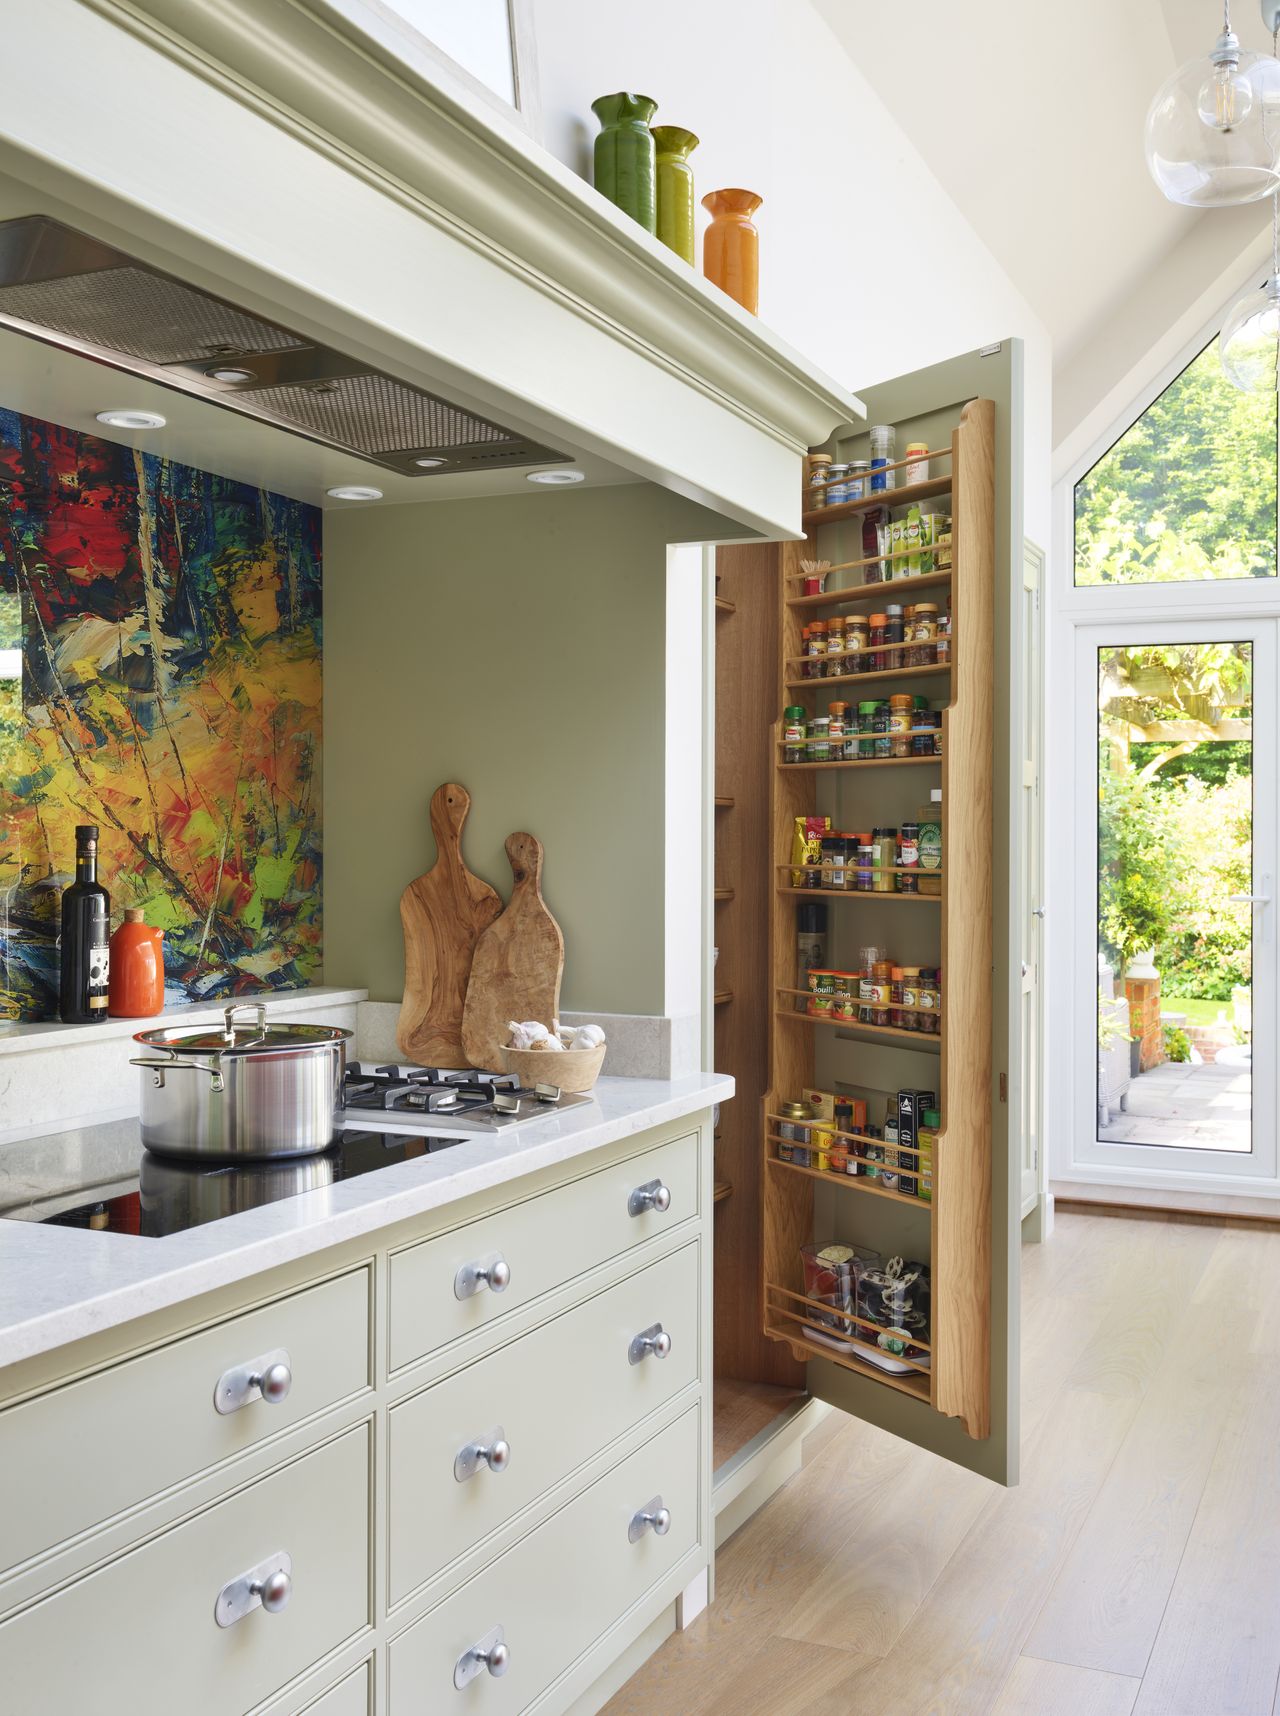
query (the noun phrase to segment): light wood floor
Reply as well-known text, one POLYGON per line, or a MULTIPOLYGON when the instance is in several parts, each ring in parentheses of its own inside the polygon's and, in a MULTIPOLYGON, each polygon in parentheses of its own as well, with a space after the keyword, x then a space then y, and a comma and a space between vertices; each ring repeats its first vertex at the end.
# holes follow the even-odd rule
POLYGON ((1008 1492, 863 1424, 831 1414, 805 1467, 719 1553, 716 1604, 685 1633, 674 1637, 606 1707, 613 1716, 1280 1716, 1280 1373, 1280 1233, 1245 1228, 1079 1214, 1062 1216, 1049 1244, 1023 1249, 1023 1483, 1008 1492))

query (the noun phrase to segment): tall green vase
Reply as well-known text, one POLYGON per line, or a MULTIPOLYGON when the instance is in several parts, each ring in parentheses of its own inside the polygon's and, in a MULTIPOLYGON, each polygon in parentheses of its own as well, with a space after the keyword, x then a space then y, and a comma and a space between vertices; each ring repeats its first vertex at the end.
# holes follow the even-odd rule
POLYGON ((657 232, 656 149, 649 125, 658 104, 647 96, 622 92, 598 98, 590 105, 603 126, 594 147, 594 183, 601 193, 651 233, 657 232))
POLYGON ((678 126, 666 125, 652 128, 656 149, 657 197, 657 237, 692 266, 695 259, 694 180, 688 157, 700 140, 695 134, 678 126))

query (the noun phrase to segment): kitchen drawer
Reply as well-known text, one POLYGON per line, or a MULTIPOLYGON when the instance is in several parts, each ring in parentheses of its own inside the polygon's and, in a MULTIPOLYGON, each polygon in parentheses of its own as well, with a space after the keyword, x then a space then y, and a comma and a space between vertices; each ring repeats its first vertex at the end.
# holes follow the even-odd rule
POLYGON ((328 1689, 317 1699, 303 1708, 299 1716, 370 1716, 371 1697, 370 1665, 367 1661, 338 1684, 328 1689))
POLYGON ((392 1641, 389 1650, 389 1716, 431 1716, 456 1711, 458 1716, 511 1716, 524 1709, 698 1543, 700 1417, 696 1406, 614 1469, 431 1612, 392 1641), (507 1671, 500 1679, 483 1670, 460 1689, 454 1688, 455 1665, 473 1645, 484 1642, 498 1626, 509 1654, 507 1671), (650 1528, 633 1543, 628 1535, 632 1519, 659 1495, 671 1518, 668 1532, 660 1537, 650 1528))
POLYGON ((64 1712, 90 1716, 241 1716, 360 1631, 370 1621, 369 1532, 370 1430, 365 1423, 154 1538, 0 1626, 0 1684, 4 1709, 20 1712, 64 1712), (221 1588, 281 1551, 291 1556, 294 1588, 285 1607, 274 1614, 259 1606, 225 1628, 214 1617, 221 1588))
POLYGON ((396 1405, 390 1412, 388 1488, 390 1603, 397 1603, 601 1449, 690 1384, 699 1374, 699 1245, 695 1242, 664 1258, 439 1383, 396 1405), (471 1444, 491 1445, 498 1426, 510 1451, 505 1467, 496 1471, 481 1463, 463 1482, 455 1474, 455 1458, 471 1444), (670 1337, 669 1355, 629 1362, 631 1339, 659 1323, 670 1337))
POLYGON ((3 1571, 95 1526, 361 1390, 369 1384, 369 1272, 359 1269, 66 1385, 0 1413, 0 1510, 3 1571), (225 1415, 214 1408, 215 1388, 224 1372, 277 1351, 287 1352, 292 1382, 286 1397, 273 1405, 260 1397, 225 1415))
POLYGON ((390 1264, 389 1367, 392 1372, 470 1332, 492 1324, 517 1307, 697 1213, 699 1197, 697 1138, 690 1134, 549 1192, 392 1255, 390 1264), (499 1294, 485 1288, 462 1300, 454 1292, 458 1270, 472 1263, 486 1263, 499 1255, 510 1269, 510 1284, 499 1294), (666 1213, 650 1209, 633 1216, 627 1207, 632 1191, 657 1179, 671 1192, 666 1213))

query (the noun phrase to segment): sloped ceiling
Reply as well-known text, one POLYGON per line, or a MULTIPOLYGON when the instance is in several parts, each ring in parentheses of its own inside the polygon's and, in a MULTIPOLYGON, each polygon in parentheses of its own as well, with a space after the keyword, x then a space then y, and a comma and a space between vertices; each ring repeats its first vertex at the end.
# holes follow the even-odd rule
MULTIPOLYGON (((1052 333, 1057 370, 1084 352, 1113 319, 1125 314, 1172 253, 1203 247, 1206 267, 1221 273, 1223 241, 1236 246, 1265 227, 1268 209, 1260 204, 1228 224, 1166 202, 1147 174, 1141 132, 1151 96, 1177 65, 1209 50, 1221 24, 1216 0, 1077 0, 1069 6, 1028 5, 1025 0, 969 0, 962 5, 912 0, 891 7, 874 0, 813 0, 819 11, 919 149, 937 177, 1052 333)), ((1256 0, 1237 0, 1232 21, 1245 46, 1270 51, 1256 0)), ((910 210, 888 205, 886 220, 910 222, 910 210)))

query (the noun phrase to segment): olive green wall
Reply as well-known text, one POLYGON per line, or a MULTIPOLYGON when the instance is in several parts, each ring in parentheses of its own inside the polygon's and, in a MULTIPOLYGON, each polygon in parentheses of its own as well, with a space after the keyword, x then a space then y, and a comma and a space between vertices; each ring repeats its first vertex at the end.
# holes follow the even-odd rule
MULTIPOLYGON (((511 877, 502 842, 511 831, 528 829, 545 843, 544 894, 566 937, 563 1010, 661 1014, 664 1010, 664 673, 668 542, 707 540, 725 531, 724 521, 660 489, 632 486, 333 511, 325 515, 325 981, 365 986, 374 1000, 399 1000, 403 987, 403 947, 397 902, 404 886, 435 860, 427 804, 437 784, 459 780, 473 796, 463 849, 470 867, 508 897, 511 877)), ((700 690, 691 685, 689 733, 696 743, 700 690)), ((699 830, 689 829, 691 870, 700 864, 699 830)))

